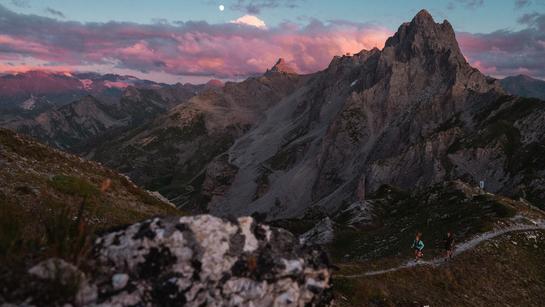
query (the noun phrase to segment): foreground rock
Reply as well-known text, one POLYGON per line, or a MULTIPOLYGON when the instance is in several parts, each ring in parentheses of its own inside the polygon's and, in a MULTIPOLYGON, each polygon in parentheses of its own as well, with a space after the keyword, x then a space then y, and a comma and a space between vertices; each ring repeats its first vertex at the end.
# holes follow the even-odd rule
MULTIPOLYGON (((75 300, 77 305, 156 306, 324 306, 330 303, 330 275, 327 257, 321 250, 301 246, 292 234, 284 230, 259 224, 249 217, 231 221, 206 215, 190 217, 154 219, 131 225, 124 229, 106 234, 96 240, 94 248, 93 273, 82 281, 75 300)), ((30 270, 31 273, 43 272, 37 275, 46 278, 51 274, 42 273, 50 266, 51 261, 46 261, 30 270)))

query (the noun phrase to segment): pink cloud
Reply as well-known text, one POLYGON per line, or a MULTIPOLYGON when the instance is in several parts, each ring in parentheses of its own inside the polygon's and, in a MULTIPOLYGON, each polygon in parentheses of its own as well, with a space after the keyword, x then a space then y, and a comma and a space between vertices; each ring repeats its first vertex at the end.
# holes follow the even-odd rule
MULTIPOLYGON (((393 32, 389 29, 374 25, 341 21, 320 22, 312 19, 306 26, 287 22, 274 27, 260 28, 251 25, 226 23, 212 25, 205 22, 195 22, 144 24, 113 22, 103 23, 83 23, 57 20, 33 15, 17 14, 0 6, 0 71, 19 70, 34 66, 38 68, 52 70, 56 65, 61 70, 68 67, 78 70, 99 67, 104 71, 123 71, 130 74, 157 77, 170 82, 188 78, 206 78, 234 79, 262 73, 273 65, 279 57, 285 58, 299 73, 309 73, 324 69, 335 55, 357 52, 375 47, 382 48, 385 41, 393 32)), ((486 73, 495 76, 502 76, 524 71, 537 77, 545 78, 545 33, 538 28, 529 27, 516 32, 504 30, 486 34, 457 33, 461 48, 469 62, 486 73)), ((541 20, 534 16, 532 26, 541 20)))
POLYGON ((382 46, 391 32, 383 28, 366 24, 313 21, 305 26, 287 23, 268 28, 258 28, 247 23, 210 25, 204 22, 189 22, 177 24, 143 24, 110 22, 85 24, 58 20, 32 15, 16 14, 0 6, 0 43, 3 47, 0 51, 0 59, 8 69, 7 62, 40 62, 47 66, 69 66, 75 69, 96 65, 153 74, 157 73, 182 76, 204 76, 218 78, 237 78, 262 73, 273 65, 279 57, 283 57, 302 73, 310 73, 326 68, 333 56, 349 52, 354 53, 364 49, 382 46))

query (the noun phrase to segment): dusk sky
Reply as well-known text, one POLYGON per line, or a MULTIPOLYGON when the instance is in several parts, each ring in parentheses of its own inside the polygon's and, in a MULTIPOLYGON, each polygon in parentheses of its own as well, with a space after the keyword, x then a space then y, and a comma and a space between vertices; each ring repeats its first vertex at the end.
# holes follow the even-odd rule
POLYGON ((91 71, 126 74, 163 82, 204 82, 212 78, 227 79, 239 79, 262 72, 273 65, 277 58, 283 57, 302 73, 314 72, 325 68, 333 56, 375 47, 382 48, 387 37, 393 34, 400 24, 411 19, 420 9, 425 8, 432 14, 437 22, 448 19, 456 31, 463 53, 471 64, 487 74, 497 77, 524 73, 545 80, 545 0, 388 0, 376 1, 354 0, 339 1, 323 0, 170 0, 146 1, 142 0, 90 1, 68 0, 0 0, 0 73, 19 72, 36 69, 58 71, 91 71))

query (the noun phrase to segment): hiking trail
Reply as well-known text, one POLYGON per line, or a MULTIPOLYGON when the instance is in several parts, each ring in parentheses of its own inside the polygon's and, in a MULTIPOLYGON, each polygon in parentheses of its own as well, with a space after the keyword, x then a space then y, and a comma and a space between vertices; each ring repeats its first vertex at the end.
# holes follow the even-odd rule
MULTIPOLYGON (((545 221, 542 220, 536 221, 529 219, 525 219, 531 223, 529 224, 518 223, 507 227, 494 230, 480 234, 467 241, 457 244, 453 253, 453 257, 472 249, 482 242, 489 240, 508 233, 522 231, 545 230, 545 221)), ((407 268, 422 266, 431 266, 435 267, 443 265, 445 262, 444 257, 438 257, 427 261, 420 261, 416 262, 412 259, 399 266, 382 270, 370 271, 362 273, 350 275, 334 275, 334 277, 341 278, 356 278, 368 276, 379 275, 396 271, 407 268)), ((521 218, 520 216, 511 219, 514 220, 521 218)))

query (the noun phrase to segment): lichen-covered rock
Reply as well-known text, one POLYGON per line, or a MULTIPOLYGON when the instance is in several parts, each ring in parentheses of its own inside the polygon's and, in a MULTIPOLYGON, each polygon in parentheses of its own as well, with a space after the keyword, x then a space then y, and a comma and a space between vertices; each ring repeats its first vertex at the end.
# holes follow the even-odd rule
POLYGON ((97 286, 97 300, 89 304, 126 306, 130 305, 155 306, 326 306, 331 301, 330 284, 330 273, 327 257, 321 250, 299 245, 296 238, 288 231, 259 224, 248 216, 231 221, 207 215, 191 217, 154 219, 131 225, 124 229, 106 234, 96 240, 94 249, 95 271, 91 283, 97 286))

